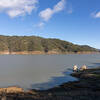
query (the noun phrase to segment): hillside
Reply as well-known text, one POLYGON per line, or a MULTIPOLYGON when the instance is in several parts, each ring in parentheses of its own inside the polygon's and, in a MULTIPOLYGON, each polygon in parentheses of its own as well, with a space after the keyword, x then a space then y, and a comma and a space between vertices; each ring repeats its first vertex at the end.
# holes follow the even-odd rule
POLYGON ((39 53, 37 52, 46 53, 66 53, 73 52, 71 53, 86 52, 97 52, 98 50, 89 46, 85 45, 81 46, 83 45, 76 45, 72 43, 65 41, 57 39, 49 39, 33 36, 4 36, 0 35, 0 52, 10 52, 8 53, 17 52, 35 52, 39 53))

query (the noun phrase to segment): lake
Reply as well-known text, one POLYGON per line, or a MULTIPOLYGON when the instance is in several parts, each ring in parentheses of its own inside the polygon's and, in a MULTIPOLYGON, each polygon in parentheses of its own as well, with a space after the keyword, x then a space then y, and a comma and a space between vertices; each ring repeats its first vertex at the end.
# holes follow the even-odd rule
POLYGON ((19 86, 25 89, 31 88, 38 89, 47 89, 58 85, 68 81, 73 81, 78 79, 72 77, 68 75, 71 71, 70 69, 74 68, 73 67, 73 65, 78 65, 76 66, 80 67, 85 64, 86 65, 90 68, 93 67, 100 66, 100 54, 82 55, 71 54, 67 55, 0 55, 0 87, 15 86, 19 86))

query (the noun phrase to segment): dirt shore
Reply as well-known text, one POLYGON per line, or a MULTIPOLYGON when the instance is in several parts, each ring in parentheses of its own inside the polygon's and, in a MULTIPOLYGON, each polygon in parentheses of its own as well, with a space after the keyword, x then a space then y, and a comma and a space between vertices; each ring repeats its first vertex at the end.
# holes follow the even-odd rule
POLYGON ((100 54, 100 52, 86 52, 88 51, 80 52, 76 52, 78 53, 74 52, 64 52, 50 51, 46 52, 40 51, 28 51, 14 52, 4 51, 0 51, 0 55, 41 55, 48 54, 46 55, 58 54, 56 55, 63 54, 100 54))
POLYGON ((5 96, 6 96, 7 100, 100 100, 100 67, 97 68, 84 70, 84 71, 75 72, 71 74, 73 76, 78 78, 79 80, 77 81, 65 83, 59 86, 46 90, 34 90, 34 89, 26 91, 22 91, 15 93, 10 93, 12 92, 7 93, 3 93, 3 91, 0 95, 0 99, 1 98, 5 96))

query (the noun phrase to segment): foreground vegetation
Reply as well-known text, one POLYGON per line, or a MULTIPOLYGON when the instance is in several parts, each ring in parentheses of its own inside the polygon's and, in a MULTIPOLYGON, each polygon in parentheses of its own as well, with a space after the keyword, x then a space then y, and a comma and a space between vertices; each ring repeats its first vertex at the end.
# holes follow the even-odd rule
POLYGON ((25 51, 29 52, 40 51, 42 53, 49 53, 47 52, 56 53, 64 53, 71 52, 75 53, 80 52, 97 52, 98 50, 89 46, 85 45, 84 46, 78 45, 73 44, 69 42, 57 39, 49 39, 33 36, 2 36, 1 34, 0 39, 0 52, 11 52, 9 53, 16 52, 27 52, 25 51))
MULTIPOLYGON (((100 100, 100 68, 96 68, 94 69, 88 69, 84 71, 80 71, 78 72, 72 73, 72 76, 79 78, 79 80, 78 81, 65 83, 57 87, 51 88, 53 89, 43 90, 45 91, 41 90, 42 91, 38 90, 30 90, 26 92, 12 93, 8 93, 6 94, 7 100, 100 100)), ((3 97, 2 94, 1 97, 3 97)))

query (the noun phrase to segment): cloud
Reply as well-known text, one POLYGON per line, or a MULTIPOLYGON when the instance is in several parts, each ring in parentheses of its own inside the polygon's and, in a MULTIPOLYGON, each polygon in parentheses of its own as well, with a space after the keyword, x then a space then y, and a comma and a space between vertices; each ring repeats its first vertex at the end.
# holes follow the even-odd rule
POLYGON ((68 3, 67 4, 66 10, 68 14, 72 14, 73 12, 72 4, 68 3))
POLYGON ((44 27, 45 23, 41 22, 37 25, 37 27, 42 28, 44 27))
POLYGON ((38 2, 38 0, 0 0, 0 12, 3 12, 7 14, 11 17, 13 18, 14 17, 21 16, 27 14, 31 14, 31 12, 37 8, 36 5, 38 2))
POLYGON ((36 24, 34 24, 35 29, 36 28, 43 29, 45 24, 45 23, 41 21, 42 22, 40 22, 36 24))
POLYGON ((91 16, 95 18, 100 18, 100 11, 96 13, 92 13, 91 16))
POLYGON ((48 21, 54 14, 59 12, 63 10, 65 7, 66 0, 62 0, 56 4, 53 8, 54 9, 48 8, 40 12, 39 15, 44 21, 48 21))

